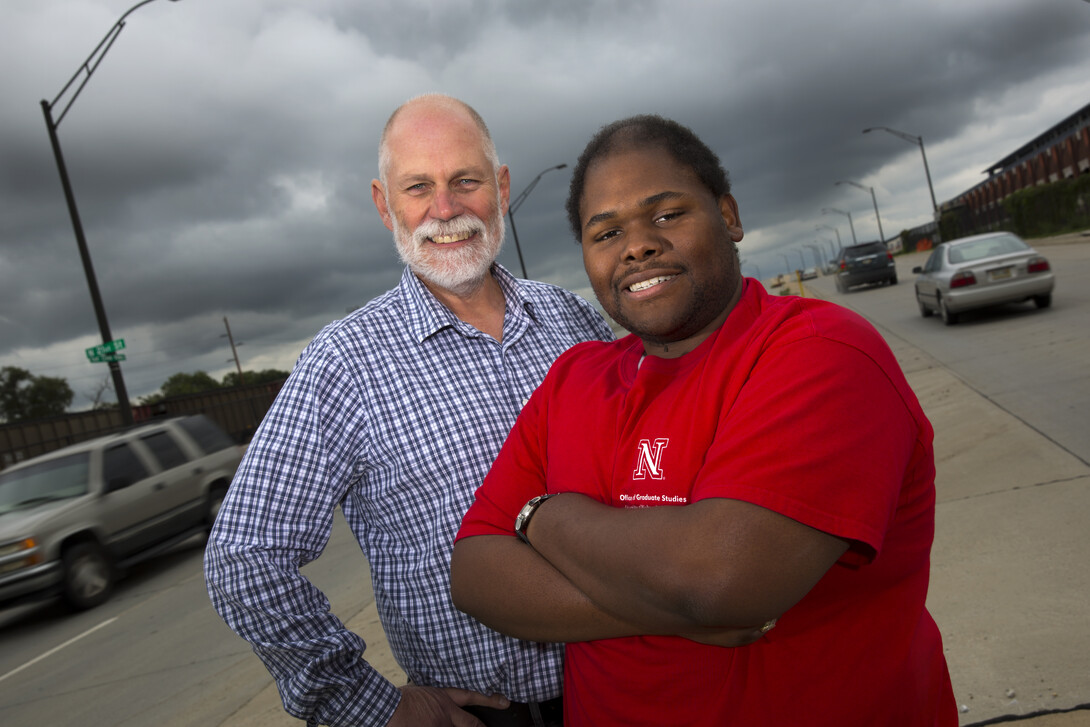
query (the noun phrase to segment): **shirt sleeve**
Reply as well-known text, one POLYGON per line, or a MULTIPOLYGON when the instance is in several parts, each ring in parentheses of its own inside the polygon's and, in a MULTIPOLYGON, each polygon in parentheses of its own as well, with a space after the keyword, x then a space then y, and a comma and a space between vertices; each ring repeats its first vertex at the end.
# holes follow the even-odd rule
POLYGON ((334 512, 351 483, 360 453, 364 413, 358 391, 336 358, 318 343, 311 343, 260 426, 236 474, 208 540, 205 559, 206 582, 213 606, 234 631, 248 641, 276 680, 286 711, 313 724, 341 725, 386 724, 400 700, 400 691, 363 660, 364 642, 331 613, 328 599, 299 572, 301 566, 319 557, 330 537, 334 512))
POLYGON ((727 497, 751 502, 853 543, 843 561, 858 564, 869 562, 879 552, 898 503, 905 475, 917 446, 920 429, 891 374, 884 367, 897 364, 892 356, 875 358, 866 348, 819 336, 809 336, 764 350, 729 411, 722 412, 719 430, 694 488, 694 500, 710 497, 727 497))

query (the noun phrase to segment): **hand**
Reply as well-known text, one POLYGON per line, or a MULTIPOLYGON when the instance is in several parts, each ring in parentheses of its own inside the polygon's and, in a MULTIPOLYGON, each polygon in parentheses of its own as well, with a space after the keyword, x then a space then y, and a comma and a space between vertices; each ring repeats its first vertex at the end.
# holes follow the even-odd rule
POLYGON ((484 727, 483 723, 460 707, 472 705, 503 709, 509 706, 509 700, 501 695, 484 695, 476 692, 454 688, 423 687, 407 685, 400 688, 402 699, 386 727, 484 727))

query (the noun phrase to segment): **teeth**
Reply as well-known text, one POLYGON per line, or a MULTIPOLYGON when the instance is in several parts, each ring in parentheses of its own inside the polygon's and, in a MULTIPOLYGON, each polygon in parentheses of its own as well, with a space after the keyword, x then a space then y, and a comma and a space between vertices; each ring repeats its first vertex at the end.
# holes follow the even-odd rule
POLYGON ((469 238, 473 233, 460 233, 457 234, 438 236, 431 238, 434 243, 441 244, 447 244, 464 240, 469 238))
POLYGON ((645 281, 639 282, 628 287, 631 292, 638 292, 649 288, 666 281, 676 276, 659 276, 645 281))

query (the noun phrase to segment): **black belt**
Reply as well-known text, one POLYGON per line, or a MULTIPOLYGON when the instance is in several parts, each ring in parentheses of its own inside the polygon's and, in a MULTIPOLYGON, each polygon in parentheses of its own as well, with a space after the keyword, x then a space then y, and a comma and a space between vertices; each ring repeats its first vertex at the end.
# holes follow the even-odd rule
POLYGON ((561 696, 544 702, 528 703, 512 702, 508 708, 502 710, 476 706, 468 706, 463 709, 478 718, 488 727, 560 727, 563 723, 563 701, 561 696))

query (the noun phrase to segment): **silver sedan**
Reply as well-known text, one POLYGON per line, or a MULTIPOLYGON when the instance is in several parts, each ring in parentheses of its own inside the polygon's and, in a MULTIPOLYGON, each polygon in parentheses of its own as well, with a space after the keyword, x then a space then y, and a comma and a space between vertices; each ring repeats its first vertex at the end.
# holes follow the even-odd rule
POLYGON ((1032 300, 1038 308, 1048 308, 1055 280, 1048 260, 1016 235, 1006 232, 998 232, 957 239, 940 245, 934 249, 924 266, 912 269, 916 273, 915 292, 921 316, 928 317, 937 311, 947 325, 957 323, 960 312, 1007 303, 1032 300))

